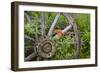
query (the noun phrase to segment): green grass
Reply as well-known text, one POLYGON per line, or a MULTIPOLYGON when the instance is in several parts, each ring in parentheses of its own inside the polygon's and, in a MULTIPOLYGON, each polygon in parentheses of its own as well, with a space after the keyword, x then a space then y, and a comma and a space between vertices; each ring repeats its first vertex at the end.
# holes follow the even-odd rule
POLYGON ((59 60, 60 58, 60 60, 67 59, 72 59, 74 57, 75 51, 75 46, 71 43, 74 41, 73 37, 72 39, 70 35, 66 35, 68 36, 64 36, 57 40, 56 41, 57 46, 55 55, 50 59, 53 60, 51 59, 55 60, 59 60))
POLYGON ((90 14, 79 14, 79 16, 77 16, 76 22, 78 26, 80 31, 84 33, 81 35, 81 39, 83 40, 83 44, 81 52, 81 54, 80 58, 90 58, 90 14))

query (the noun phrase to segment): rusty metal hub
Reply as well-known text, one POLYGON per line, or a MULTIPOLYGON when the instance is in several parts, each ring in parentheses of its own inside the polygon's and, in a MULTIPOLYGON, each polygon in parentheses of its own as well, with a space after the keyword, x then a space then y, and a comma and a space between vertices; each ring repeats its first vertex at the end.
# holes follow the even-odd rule
POLYGON ((56 50, 55 51, 55 47, 56 47, 54 42, 51 40, 47 38, 42 39, 44 38, 42 38, 38 44, 37 49, 37 53, 39 57, 46 59, 50 58, 54 55, 56 50))

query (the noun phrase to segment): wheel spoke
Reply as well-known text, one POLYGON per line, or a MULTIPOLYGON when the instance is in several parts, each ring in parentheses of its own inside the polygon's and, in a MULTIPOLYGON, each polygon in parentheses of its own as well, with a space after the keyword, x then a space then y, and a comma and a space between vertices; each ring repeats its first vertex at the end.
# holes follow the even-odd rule
POLYGON ((63 33, 67 32, 68 30, 72 28, 72 25, 68 25, 65 29, 62 30, 63 33))
POLYGON ((34 48, 34 46, 25 46, 25 49, 30 48, 34 48))
POLYGON ((72 18, 72 15, 68 13, 64 13, 63 15, 68 19, 69 23, 69 24, 74 25, 73 23, 75 23, 74 18, 73 16, 72 18))
POLYGON ((41 12, 40 20, 41 24, 40 26, 41 30, 40 29, 42 36, 45 35, 45 13, 43 12, 41 12))
POLYGON ((32 22, 28 14, 26 12, 25 15, 27 19, 27 21, 30 23, 28 24, 32 24, 32 22))
POLYGON ((25 35, 24 34, 24 38, 28 39, 32 41, 34 41, 34 39, 29 36, 25 35))
POLYGON ((36 57, 36 53, 34 52, 32 53, 24 59, 24 61, 28 61, 35 57, 36 57))
POLYGON ((51 35, 54 28, 60 16, 60 13, 58 13, 55 18, 48 32, 48 36, 50 36, 51 35))

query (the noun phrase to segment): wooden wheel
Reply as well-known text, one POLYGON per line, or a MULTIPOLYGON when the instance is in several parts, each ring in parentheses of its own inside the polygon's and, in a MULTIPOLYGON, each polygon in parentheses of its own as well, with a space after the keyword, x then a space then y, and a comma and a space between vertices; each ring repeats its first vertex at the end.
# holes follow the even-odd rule
MULTIPOLYGON (((45 21, 45 12, 41 12, 40 19, 40 26, 41 38, 42 36, 43 37, 41 41, 40 38, 40 37, 36 37, 36 40, 35 40, 29 36, 26 36, 25 34, 25 38, 31 40, 33 42, 34 42, 35 45, 31 46, 34 47, 34 51, 28 56, 25 58, 25 61, 29 61, 30 60, 34 57, 37 57, 36 61, 37 60, 44 60, 50 58, 54 55, 56 48, 57 47, 53 44, 56 44, 52 38, 51 40, 51 36, 53 32, 54 28, 55 27, 58 20, 61 14, 61 13, 57 13, 53 21, 49 30, 47 34, 46 35, 45 27, 46 29, 45 24, 46 26, 45 21), (48 41, 42 41, 45 40, 45 36, 46 38, 47 36, 48 40, 46 39, 48 41), (44 45, 44 46, 42 45, 47 43, 49 43, 48 45, 44 45), (45 50, 43 49, 46 48, 45 50), (48 51, 49 49, 49 53, 48 51)), ((75 39, 75 43, 74 43, 76 47, 76 52, 75 50, 74 58, 76 59, 80 58, 81 45, 81 41, 80 34, 78 29, 73 15, 71 14, 66 13, 62 13, 62 15, 64 15, 67 20, 69 21, 69 25, 65 27, 62 31, 62 33, 63 33, 67 32, 66 33, 71 29, 73 29, 75 36, 74 35, 75 39)), ((28 21, 29 21, 30 25, 32 23, 28 15, 26 13, 25 16, 26 16, 28 21)), ((59 36, 57 35, 53 36, 57 38, 59 36)))

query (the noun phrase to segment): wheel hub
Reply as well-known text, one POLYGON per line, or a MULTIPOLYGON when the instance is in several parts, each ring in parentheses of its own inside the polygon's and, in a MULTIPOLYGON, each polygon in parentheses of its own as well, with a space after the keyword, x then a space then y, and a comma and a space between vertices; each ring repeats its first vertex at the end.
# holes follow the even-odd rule
POLYGON ((40 41, 37 47, 37 52, 38 56, 46 59, 50 58, 54 55, 56 50, 55 49, 55 44, 52 40, 46 39, 44 39, 40 41))
POLYGON ((52 51, 52 45, 49 43, 47 43, 43 45, 42 48, 43 52, 48 53, 52 51))

